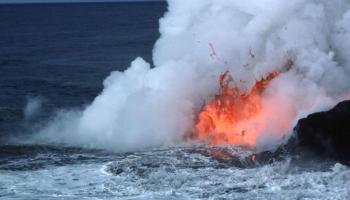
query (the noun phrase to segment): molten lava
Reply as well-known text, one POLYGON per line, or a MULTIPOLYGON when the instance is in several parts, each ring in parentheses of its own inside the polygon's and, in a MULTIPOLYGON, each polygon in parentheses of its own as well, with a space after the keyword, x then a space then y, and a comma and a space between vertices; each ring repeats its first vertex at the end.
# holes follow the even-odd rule
POLYGON ((271 80, 278 76, 278 72, 269 73, 265 78, 257 81, 247 92, 245 92, 236 87, 231 87, 230 84, 233 80, 228 71, 219 76, 220 89, 220 93, 211 99, 203 108, 198 117, 198 120, 195 126, 196 130, 195 138, 208 142, 213 145, 230 144, 244 146, 255 146, 257 138, 263 128, 263 125, 259 124, 259 117, 261 116, 262 108, 262 94, 269 84, 271 80))

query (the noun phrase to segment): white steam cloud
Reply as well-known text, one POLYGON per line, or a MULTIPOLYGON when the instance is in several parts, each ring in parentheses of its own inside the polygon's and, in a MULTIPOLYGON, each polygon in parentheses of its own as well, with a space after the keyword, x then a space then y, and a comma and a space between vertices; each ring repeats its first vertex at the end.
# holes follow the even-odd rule
POLYGON ((49 124, 36 135, 36 140, 55 142, 124 151, 182 142, 184 135, 193 130, 196 116, 204 103, 218 91, 217 77, 228 68, 235 79, 246 81, 240 87, 247 88, 268 72, 281 70, 288 60, 292 60, 294 64, 292 68, 275 79, 266 93, 263 104, 269 108, 270 115, 263 119, 269 124, 259 140, 258 146, 262 148, 276 141, 270 136, 276 134, 276 127, 283 126, 286 120, 290 131, 298 118, 310 112, 323 109, 346 97, 349 91, 350 79, 350 4, 348 0, 293 0, 289 1, 267 0, 168 0, 168 11, 160 21, 160 30, 161 36, 155 45, 153 55, 154 69, 141 58, 137 58, 125 72, 113 72, 104 82, 104 89, 86 109, 79 111, 62 112, 49 124), (216 59, 211 58, 209 44, 213 45, 217 55, 216 59))

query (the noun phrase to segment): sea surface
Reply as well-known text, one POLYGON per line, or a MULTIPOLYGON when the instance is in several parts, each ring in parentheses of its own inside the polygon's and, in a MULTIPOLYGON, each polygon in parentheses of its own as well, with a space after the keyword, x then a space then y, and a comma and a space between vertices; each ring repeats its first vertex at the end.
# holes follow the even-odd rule
POLYGON ((350 169, 333 161, 325 161, 313 156, 300 154, 288 155, 270 162, 259 163, 248 161, 243 162, 237 161, 237 157, 245 159, 244 155, 250 155, 250 151, 231 147, 216 148, 204 146, 175 146, 149 149, 137 152, 119 153, 98 149, 88 149, 50 144, 16 144, 9 138, 30 134, 28 130, 32 124, 44 122, 61 109, 69 109, 80 108, 88 104, 101 92, 103 80, 114 70, 124 71, 136 57, 140 56, 152 63, 152 47, 159 36, 158 21, 168 7, 165 2, 151 3, 102 3, 67 4, 0 5, 0 199, 231 199, 350 199, 350 169), (33 99, 40 102, 40 113, 29 117, 26 108, 33 99))
POLYGON ((23 110, 28 98, 39 97, 45 98, 45 113, 49 116, 52 111, 64 108, 79 107, 92 101, 102 90, 102 82, 112 71, 117 70, 121 71, 127 68, 132 60, 139 56, 151 62, 153 44, 159 36, 158 27, 158 20, 164 13, 166 9, 166 3, 104 3, 92 4, 47 4, 19 5, 0 5, 0 123, 0 135, 13 133, 19 123, 23 121, 23 110))

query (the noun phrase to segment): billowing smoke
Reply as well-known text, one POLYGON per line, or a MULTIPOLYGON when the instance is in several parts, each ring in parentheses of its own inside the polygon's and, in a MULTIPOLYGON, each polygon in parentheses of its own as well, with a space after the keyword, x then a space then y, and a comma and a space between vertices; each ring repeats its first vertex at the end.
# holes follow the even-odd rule
POLYGON ((291 132, 296 119, 313 111, 324 109, 346 97, 349 91, 350 77, 350 4, 348 0, 294 0, 288 1, 266 0, 168 0, 168 11, 160 21, 160 30, 161 36, 154 46, 153 59, 155 67, 153 68, 141 58, 137 58, 125 72, 113 72, 104 82, 104 89, 91 104, 81 111, 63 111, 51 122, 36 134, 36 141, 64 142, 63 143, 116 150, 132 150, 181 142, 185 135, 193 131, 197 115, 205 102, 218 92, 219 86, 217 82, 219 74, 228 69, 235 80, 240 80, 239 88, 248 88, 267 73, 273 71, 285 71, 278 78, 274 79, 265 94, 263 103, 264 109, 268 109, 268 115, 264 117, 267 125, 258 141, 258 147, 263 148, 277 142, 274 135, 280 135, 278 127, 283 127, 287 135, 291 132), (292 64, 289 70, 283 69, 288 62, 292 64))

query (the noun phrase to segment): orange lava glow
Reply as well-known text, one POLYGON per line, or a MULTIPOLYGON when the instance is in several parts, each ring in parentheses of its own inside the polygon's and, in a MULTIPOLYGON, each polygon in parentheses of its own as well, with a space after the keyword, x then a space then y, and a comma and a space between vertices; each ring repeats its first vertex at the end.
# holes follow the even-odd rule
POLYGON ((198 117, 198 120, 195 126, 196 129, 195 138, 209 143, 213 145, 229 144, 243 146, 255 146, 257 138, 265 126, 258 121, 262 118, 260 117, 267 115, 263 113, 262 102, 262 94, 268 86, 271 80, 278 76, 280 72, 274 72, 270 73, 260 80, 257 80, 255 84, 247 91, 245 92, 236 87, 229 86, 233 79, 227 70, 225 73, 221 74, 219 78, 220 88, 220 92, 211 99, 203 108, 198 117))

